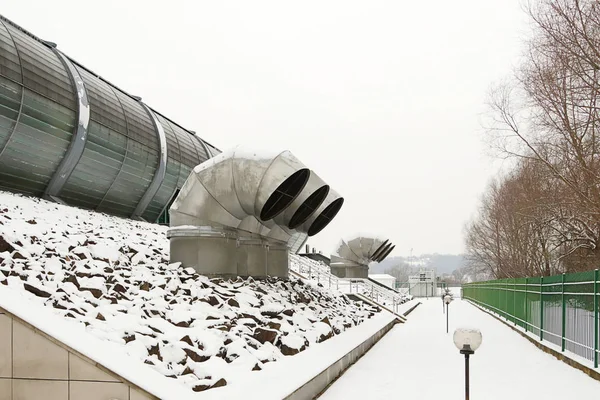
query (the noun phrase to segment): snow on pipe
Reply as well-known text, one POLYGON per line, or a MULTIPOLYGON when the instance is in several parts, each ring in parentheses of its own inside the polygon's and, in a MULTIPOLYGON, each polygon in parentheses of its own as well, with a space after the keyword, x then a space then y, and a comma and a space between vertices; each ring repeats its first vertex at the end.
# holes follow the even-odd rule
POLYGON ((314 235, 324 228, 335 216, 341 207, 343 199, 288 151, 274 154, 266 154, 247 151, 238 147, 219 155, 194 168, 170 209, 171 227, 168 234, 171 239, 171 262, 186 260, 187 266, 197 267, 200 273, 223 275, 221 271, 226 269, 225 275, 266 275, 270 272, 262 264, 281 264, 273 276, 287 275, 287 258, 282 256, 283 252, 297 241, 299 235, 314 235), (236 261, 220 253, 232 250, 231 243, 224 242, 223 246, 192 245, 184 243, 186 237, 190 239, 206 238, 236 240, 237 252, 241 254, 236 261), (194 246, 215 254, 202 256, 217 264, 234 263, 238 265, 237 272, 228 266, 218 267, 198 266, 202 261, 200 255, 194 255, 194 246), (285 262, 285 274, 281 266, 285 262))

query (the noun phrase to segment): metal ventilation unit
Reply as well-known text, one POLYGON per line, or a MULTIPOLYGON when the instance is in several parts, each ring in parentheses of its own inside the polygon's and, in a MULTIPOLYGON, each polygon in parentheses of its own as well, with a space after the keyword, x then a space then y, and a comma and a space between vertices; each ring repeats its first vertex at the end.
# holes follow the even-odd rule
POLYGON ((392 251, 396 247, 388 240, 370 237, 359 236, 350 240, 342 240, 338 246, 336 253, 331 255, 331 261, 330 265, 332 274, 342 278, 368 278, 368 274, 369 264, 374 261, 379 262, 383 261, 392 251))
POLYGON ((288 277, 288 251, 326 227, 341 209, 344 200, 314 173, 288 151, 275 154, 256 153, 237 147, 197 166, 187 179, 170 209, 170 228, 168 232, 171 250, 171 262, 181 262, 184 266, 193 268, 203 275, 232 277, 237 276, 263 277, 267 276, 288 277))

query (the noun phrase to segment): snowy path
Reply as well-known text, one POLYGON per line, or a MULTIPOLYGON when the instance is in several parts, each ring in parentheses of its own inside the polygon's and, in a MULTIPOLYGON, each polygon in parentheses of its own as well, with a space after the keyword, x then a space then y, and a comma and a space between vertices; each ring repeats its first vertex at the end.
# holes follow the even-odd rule
POLYGON ((597 399, 600 392, 600 383, 540 350, 508 327, 463 300, 456 300, 450 306, 450 334, 445 333, 445 316, 439 299, 424 300, 410 315, 406 324, 398 325, 377 344, 322 395, 321 399, 393 399, 428 400, 441 398, 454 399, 464 398, 464 357, 459 354, 452 341, 452 332, 458 326, 477 327, 483 332, 483 342, 479 350, 471 359, 471 399, 481 400, 530 399, 559 400, 570 399, 597 399))

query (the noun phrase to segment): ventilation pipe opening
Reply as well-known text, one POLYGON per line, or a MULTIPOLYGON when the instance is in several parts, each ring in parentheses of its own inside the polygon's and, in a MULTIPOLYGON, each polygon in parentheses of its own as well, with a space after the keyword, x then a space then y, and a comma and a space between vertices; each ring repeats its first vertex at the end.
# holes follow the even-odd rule
POLYGON ((309 236, 313 236, 317 234, 321 231, 330 223, 340 210, 344 202, 344 198, 338 198, 325 208, 325 209, 315 220, 311 225, 307 232, 309 236))
POLYGON ((308 219, 318 208, 323 202, 326 198, 329 192, 329 185, 324 185, 311 194, 306 200, 298 209, 293 215, 288 226, 291 230, 296 228, 308 220, 308 219))
POLYGON ((310 170, 306 167, 295 172, 282 183, 277 188, 270 196, 263 207, 260 214, 260 220, 265 221, 272 219, 282 212, 291 204, 304 188, 310 176, 310 170))
POLYGON ((392 247, 392 243, 390 242, 378 256, 379 257, 374 258, 373 261, 379 262, 383 260, 383 256, 385 256, 392 247))
POLYGON ((386 259, 389 254, 393 251, 396 246, 394 244, 383 256, 382 255, 378 261, 379 262, 381 262, 386 259))
POLYGON ((383 242, 372 255, 371 258, 373 260, 377 260, 377 259, 382 253, 389 241, 389 239, 383 242))

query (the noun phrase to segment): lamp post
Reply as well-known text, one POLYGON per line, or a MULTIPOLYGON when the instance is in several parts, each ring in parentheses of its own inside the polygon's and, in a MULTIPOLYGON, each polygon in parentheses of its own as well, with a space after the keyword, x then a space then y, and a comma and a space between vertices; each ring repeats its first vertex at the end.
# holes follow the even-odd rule
POLYGON ((448 334, 448 330, 449 312, 449 305, 452 300, 452 299, 450 295, 445 295, 444 298, 444 302, 446 306, 446 310, 447 328, 447 332, 448 334))
POLYGON ((445 313, 445 295, 446 294, 442 293, 441 297, 443 309, 443 313, 445 313))
POLYGON ((469 400, 469 356, 473 354, 478 349, 482 342, 482 333, 477 329, 460 328, 455 331, 453 337, 454 344, 465 357, 465 400, 469 400))

